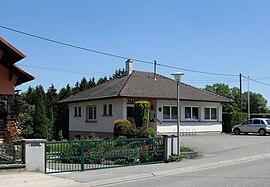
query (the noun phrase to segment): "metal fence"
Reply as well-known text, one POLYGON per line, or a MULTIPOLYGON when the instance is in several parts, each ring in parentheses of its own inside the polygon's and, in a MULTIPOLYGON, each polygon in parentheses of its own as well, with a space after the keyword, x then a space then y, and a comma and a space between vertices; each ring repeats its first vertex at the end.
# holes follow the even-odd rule
POLYGON ((24 162, 23 155, 23 144, 18 144, 12 143, 10 144, 0 144, 0 164, 9 164, 22 163, 24 162))
POLYGON ((98 169, 113 167, 117 167, 130 165, 147 164, 152 163, 163 162, 164 158, 164 143, 163 138, 139 138, 135 139, 124 139, 102 140, 89 140, 66 142, 46 142, 45 160, 46 166, 45 173, 51 173, 73 171, 78 171, 98 169))

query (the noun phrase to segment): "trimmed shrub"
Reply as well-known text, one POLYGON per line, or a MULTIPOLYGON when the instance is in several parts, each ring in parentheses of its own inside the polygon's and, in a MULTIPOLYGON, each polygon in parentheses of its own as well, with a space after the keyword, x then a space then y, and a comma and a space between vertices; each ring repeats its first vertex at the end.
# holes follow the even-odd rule
POLYGON ((235 111, 234 112, 228 113, 223 114, 223 132, 227 133, 231 133, 232 131, 232 127, 235 125, 246 122, 247 120, 248 115, 245 113, 243 113, 235 111))
POLYGON ((156 131, 151 128, 147 128, 144 127, 136 129, 136 133, 135 133, 137 138, 148 138, 157 137, 157 135, 156 131))
POLYGON ((130 138, 134 136, 134 128, 130 121, 126 120, 116 120, 114 123, 114 136, 117 137, 125 137, 130 138))
POLYGON ((147 127, 149 120, 151 106, 150 102, 146 101, 136 101, 134 104, 134 117, 135 123, 137 128, 147 127))

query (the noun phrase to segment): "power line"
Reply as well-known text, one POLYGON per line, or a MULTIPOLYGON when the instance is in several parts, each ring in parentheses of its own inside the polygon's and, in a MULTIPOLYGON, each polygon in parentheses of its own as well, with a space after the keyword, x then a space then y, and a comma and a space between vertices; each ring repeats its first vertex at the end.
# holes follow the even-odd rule
MULTIPOLYGON (((185 83, 195 83, 200 84, 213 83, 217 83, 218 81, 213 80, 203 81, 197 80, 199 81, 185 81, 185 83)), ((233 80, 235 81, 231 80, 223 80, 222 83, 235 83, 240 81, 233 80)))
MULTIPOLYGON (((4 29, 21 34, 36 38, 42 40, 43 40, 65 46, 74 48, 90 52, 95 53, 102 55, 108 56, 116 58, 125 59, 125 60, 129 59, 133 61, 154 65, 154 62, 138 59, 134 58, 130 58, 123 56, 105 52, 100 51, 87 48, 59 41, 47 38, 29 33, 25 32, 15 29, 1 25, 0 24, 0 28, 4 29)), ((194 70, 190 69, 182 68, 177 67, 159 63, 156 64, 159 66, 174 69, 187 71, 197 73, 212 75, 223 76, 237 76, 239 75, 225 74, 221 73, 217 73, 202 71, 194 70)))
POLYGON ((153 64, 153 62, 146 61, 138 59, 134 59, 123 56, 113 54, 96 50, 91 49, 83 47, 78 46, 76 45, 63 42, 51 39, 36 35, 25 32, 11 28, 4 26, 0 25, 1 28, 15 32, 32 37, 47 41, 58 44, 74 48, 95 53, 112 57, 119 58, 127 60, 128 59, 132 59, 130 60, 135 61, 149 64, 153 64))
POLYGON ((111 75, 108 73, 94 72, 90 73, 92 72, 85 72, 78 70, 65 69, 59 68, 55 68, 41 67, 37 66, 25 65, 20 65, 18 66, 31 68, 45 70, 60 72, 69 73, 79 74, 83 74, 86 75, 84 74, 90 75, 88 74, 97 75, 103 75, 101 76, 105 75, 103 76, 107 75, 111 75))
POLYGON ((157 65, 169 68, 174 69, 182 70, 196 73, 206 74, 211 75, 226 76, 235 77, 239 75, 227 74, 216 73, 201 71, 188 69, 182 68, 177 67, 163 64, 157 64, 157 65))
POLYGON ((268 86, 270 86, 270 84, 263 82, 253 79, 250 78, 250 80, 251 80, 258 83, 268 86))

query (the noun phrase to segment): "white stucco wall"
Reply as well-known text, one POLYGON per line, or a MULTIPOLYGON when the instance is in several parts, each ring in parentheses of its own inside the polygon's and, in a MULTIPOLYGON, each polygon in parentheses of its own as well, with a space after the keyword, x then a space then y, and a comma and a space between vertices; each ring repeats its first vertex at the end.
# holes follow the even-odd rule
POLYGON ((94 131, 95 132, 109 132, 109 133, 113 132, 114 121, 119 119, 123 119, 125 112, 123 115, 123 99, 105 99, 107 100, 88 101, 73 103, 69 103, 68 108, 69 106, 69 130, 72 131, 83 131, 90 132, 94 131), (87 121, 87 106, 92 106, 95 105, 96 107, 97 112, 96 117, 96 122, 91 122, 87 121), (106 104, 112 104, 112 116, 103 116, 103 105, 105 105, 106 104), (74 117, 74 108, 76 107, 81 107, 81 116, 79 117, 74 117))
MULTIPOLYGON (((206 102, 183 101, 182 101, 180 103, 181 110, 180 113, 181 113, 180 124, 180 131, 183 132, 212 132, 210 131, 221 132, 222 130, 222 106, 220 103, 206 102), (185 107, 198 107, 199 109, 199 120, 195 120, 185 119, 185 107), (209 108, 207 107, 217 108, 217 120, 205 120, 204 117, 204 108, 209 108)), ((157 117, 160 122, 162 123, 157 125, 157 132, 164 133, 173 133, 177 132, 177 121, 175 120, 164 120, 163 117, 163 111, 157 111, 157 117)), ((163 110, 163 106, 177 106, 177 105, 176 101, 172 100, 161 100, 157 101, 157 110, 160 106, 163 110)))
MULTIPOLYGON (((92 101, 88 101, 73 103, 69 104, 69 131, 94 132, 99 132, 112 133, 113 131, 114 121, 120 119, 127 119, 126 113, 127 106, 131 106, 127 103, 128 99, 121 98, 119 99, 111 99, 92 101), (97 117, 96 122, 91 122, 87 121, 86 108, 93 105, 97 106, 96 107, 97 113, 97 117), (113 111, 112 116, 103 116, 103 104, 112 104, 113 111), (81 107, 81 117, 74 117, 74 107, 81 107)), ((208 102, 180 101, 181 111, 181 123, 180 132, 210 132, 212 131, 217 132, 222 132, 222 106, 220 103, 208 102), (195 120, 185 119, 185 107, 199 107, 199 119, 195 120), (204 120, 204 108, 212 108, 217 108, 217 120, 204 120)), ((164 133, 175 133, 177 130, 177 120, 164 120, 163 117, 163 106, 175 106, 177 105, 176 101, 172 100, 159 100, 152 103, 156 112, 157 132, 164 133), (162 111, 158 111, 161 107, 162 111)))

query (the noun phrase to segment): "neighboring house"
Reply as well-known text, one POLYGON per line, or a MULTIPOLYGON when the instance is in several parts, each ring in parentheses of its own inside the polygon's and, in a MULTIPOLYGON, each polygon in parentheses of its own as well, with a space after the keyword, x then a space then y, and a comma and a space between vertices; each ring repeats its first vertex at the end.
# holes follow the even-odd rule
POLYGON ((1 130, 3 131, 8 120, 12 119, 14 114, 13 113, 13 104, 14 86, 16 86, 29 81, 33 80, 34 78, 33 76, 27 73, 14 64, 15 63, 26 57, 26 56, 13 46, 2 38, 1 36, 0 38, 0 97, 7 97, 7 111, 0 113, 0 142, 1 140, 1 136, 3 133, 1 130))
MULTIPOLYGON (((99 136, 112 136, 113 133, 114 121, 120 119, 127 119, 133 122, 133 114, 134 102, 140 100, 148 100, 151 104, 151 110, 149 126, 161 133, 166 134, 176 133, 177 129, 177 92, 177 85, 175 81, 164 76, 148 72, 132 71, 131 69, 132 61, 127 61, 126 68, 127 75, 118 79, 111 80, 96 87, 65 99, 61 102, 68 104, 69 110, 69 139, 88 137, 92 131, 99 136)), ((207 132, 222 132, 222 103, 232 102, 228 99, 205 91, 180 82, 181 125, 180 130, 186 132, 186 131, 207 132)))

